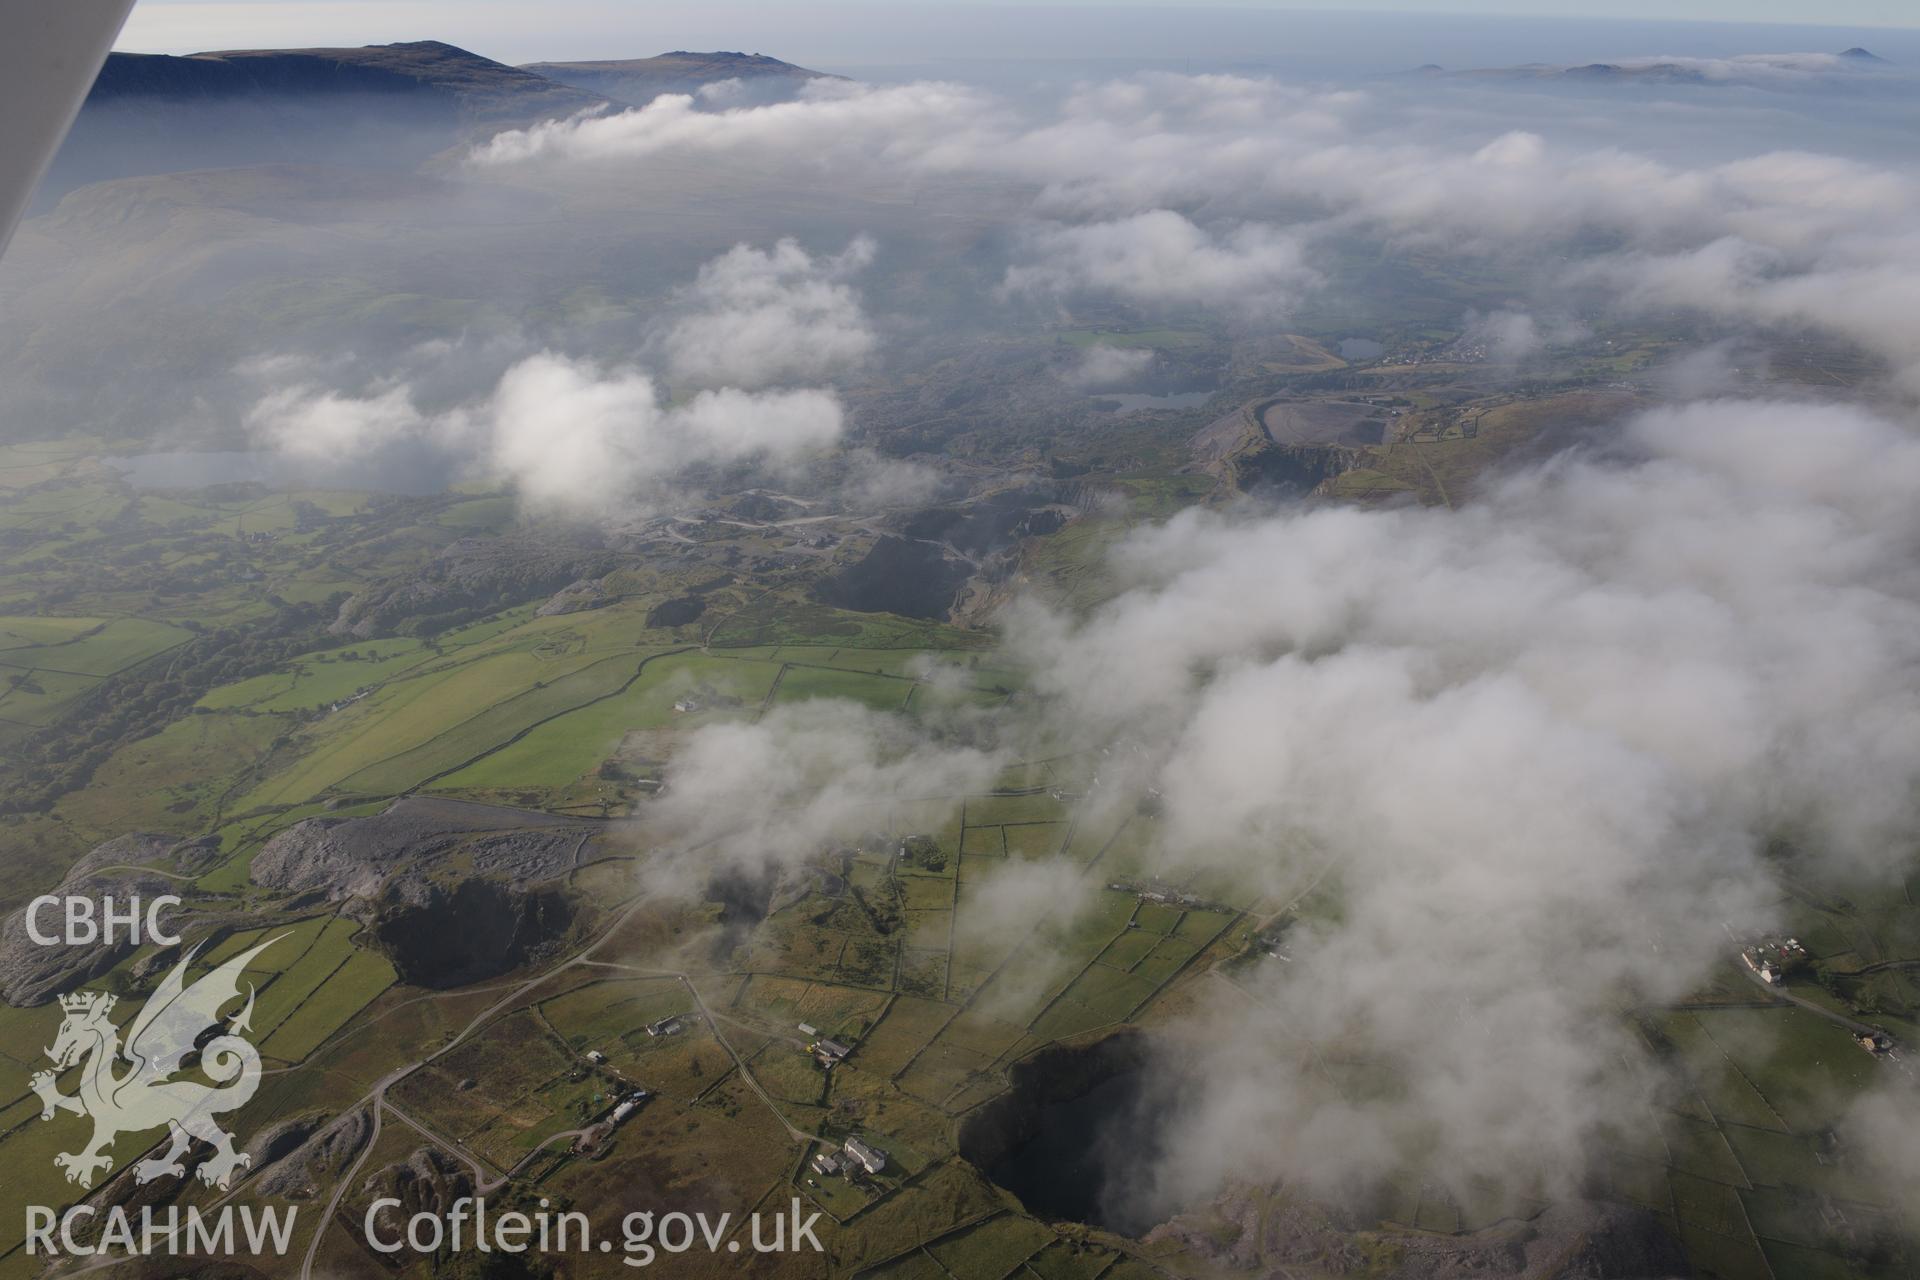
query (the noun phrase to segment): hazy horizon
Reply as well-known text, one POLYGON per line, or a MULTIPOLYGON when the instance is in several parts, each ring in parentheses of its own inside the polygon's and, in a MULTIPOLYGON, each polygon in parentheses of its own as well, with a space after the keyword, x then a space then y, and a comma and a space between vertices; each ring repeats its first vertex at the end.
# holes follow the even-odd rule
POLYGON ((537 20, 516 9, 490 4, 457 7, 425 3, 391 5, 145 3, 136 8, 117 45, 117 51, 177 54, 236 48, 353 46, 435 38, 504 62, 642 57, 676 49, 756 51, 832 71, 895 70, 971 62, 1085 64, 1240 66, 1330 74, 1379 73, 1433 62, 1456 69, 1533 62, 1587 62, 1655 55, 1725 56, 1744 53, 1831 52, 1862 43, 1889 60, 1920 62, 1920 28, 1866 23, 1650 19, 1619 16, 1500 15, 1482 12, 1395 12, 1383 26, 1382 10, 1348 11, 1072 3, 1007 9, 977 3, 886 7, 854 3, 808 6, 805 12, 738 3, 691 10, 680 6, 614 7, 582 0, 543 8, 537 20))

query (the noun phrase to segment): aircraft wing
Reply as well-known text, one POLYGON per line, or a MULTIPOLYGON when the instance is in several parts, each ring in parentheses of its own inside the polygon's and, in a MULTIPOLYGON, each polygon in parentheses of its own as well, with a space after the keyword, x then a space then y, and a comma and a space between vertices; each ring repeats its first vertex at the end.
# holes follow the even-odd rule
POLYGON ((131 8, 134 0, 0 0, 0 250, 2 254, 37 184, 77 114, 131 8))

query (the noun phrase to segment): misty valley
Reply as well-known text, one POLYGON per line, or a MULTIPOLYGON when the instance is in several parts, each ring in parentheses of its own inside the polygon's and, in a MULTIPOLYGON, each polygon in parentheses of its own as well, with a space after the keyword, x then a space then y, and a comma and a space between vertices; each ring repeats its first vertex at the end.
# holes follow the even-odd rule
MULTIPOLYGON (((1920 177, 1920 43, 1908 33, 1762 26, 1424 18, 1388 41, 1365 15, 1173 14, 1218 56, 1028 50, 915 62, 655 48, 666 16, 624 14, 562 61, 549 40, 388 40, 371 10, 332 45, 131 52, 142 21, 241 22, 228 5, 136 8, 0 260, 0 1277, 591 1277, 636 1271, 921 1280, 1655 1280, 1893 1280, 1920 1275, 1920 177), (117 1220, 290 1222, 283 1242, 132 1246, 117 1220), (467 1248, 519 1215, 535 1248, 467 1248)), ((819 49, 865 24, 822 7, 819 49)))

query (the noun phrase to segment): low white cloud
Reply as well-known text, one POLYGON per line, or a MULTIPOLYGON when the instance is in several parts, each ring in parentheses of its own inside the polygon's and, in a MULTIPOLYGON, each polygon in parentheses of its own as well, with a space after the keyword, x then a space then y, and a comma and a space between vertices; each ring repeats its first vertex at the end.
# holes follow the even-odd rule
POLYGON ((293 458, 320 461, 363 456, 394 441, 419 437, 429 431, 430 423, 415 407, 408 386, 397 385, 375 393, 356 397, 297 383, 268 393, 254 405, 247 418, 248 429, 266 445, 293 458))
POLYGON ((928 82, 875 88, 848 81, 820 79, 807 82, 796 101, 703 111, 691 95, 660 95, 643 107, 613 114, 585 114, 499 133, 470 152, 470 162, 481 167, 545 161, 619 162, 672 152, 728 153, 785 164, 802 163, 827 168, 840 164, 939 164, 940 148, 921 149, 944 134, 954 155, 971 154, 977 138, 1000 126, 1006 112, 987 95, 959 84, 928 82))
MULTIPOLYGON (((681 385, 675 398, 638 363, 610 364, 544 349, 530 354, 518 334, 475 341, 446 339, 418 343, 398 355, 390 375, 350 391, 326 384, 344 369, 306 359, 266 357, 250 360, 235 371, 259 390, 244 425, 266 447, 299 459, 365 462, 400 450, 427 451, 470 476, 511 486, 530 508, 586 516, 631 512, 665 499, 685 473, 703 466, 747 464, 784 472, 840 442, 846 414, 837 393, 825 387, 793 385, 858 365, 874 349, 876 337, 848 280, 873 261, 875 242, 861 235, 835 256, 814 256, 789 239, 764 250, 742 244, 708 262, 680 294, 657 336, 657 352, 681 385)), ((876 465, 863 468, 868 488, 902 494, 916 487, 916 472, 876 465)))
POLYGON ((513 485, 528 503, 550 510, 609 511, 698 464, 755 460, 779 463, 834 444, 841 432, 842 412, 836 396, 821 390, 750 392, 732 388, 701 392, 684 405, 662 407, 653 379, 634 369, 603 370, 589 362, 543 353, 519 363, 503 377, 488 410, 486 454, 492 475, 513 485))
POLYGON ((1267 314, 1283 313, 1293 306, 1301 292, 1319 284, 1319 276, 1307 264, 1303 244, 1296 236, 1270 225, 1247 223, 1211 233, 1175 211, 1158 209, 1111 221, 1037 229, 1028 235, 1023 261, 1008 269, 1002 288, 1005 293, 1065 297, 1080 293, 1104 293, 1139 303, 1211 306, 1267 314))
POLYGON ((1627 425, 1618 460, 1567 458, 1505 478, 1459 509, 1298 508, 1274 515, 1189 512, 1123 543, 1113 564, 1123 592, 1082 618, 1029 607, 1012 618, 1008 640, 1030 665, 1048 728, 1100 743, 1163 794, 1159 857, 1172 871, 1204 871, 1305 908, 1286 943, 1292 961, 1246 977, 1257 1003, 1229 1002, 1156 1073, 1178 1141, 1134 1170, 1129 1192, 1161 1211, 1237 1177, 1283 1176, 1331 1194, 1411 1168, 1464 1196, 1478 1177, 1516 1189, 1572 1191, 1606 1128, 1642 1111, 1646 1082, 1621 1064, 1642 1058, 1617 1012, 1677 1000, 1726 962, 1726 933, 1775 924, 1780 897, 1767 847, 1783 837, 1819 882, 1904 875, 1920 813, 1920 513, 1920 441, 1907 426, 1861 408, 1776 401, 1711 401, 1642 415, 1627 425), (1394 1086, 1356 1106, 1312 1065, 1325 1052, 1383 1074, 1394 1086))
POLYGON ((282 389, 261 398, 249 416, 249 426, 265 444, 296 457, 333 460, 377 458, 383 450, 424 444, 440 450, 476 474, 510 486, 533 509, 587 516, 610 514, 646 504, 691 466, 745 462, 782 466, 834 444, 842 433, 843 413, 836 395, 819 389, 751 392, 735 388, 703 391, 681 405, 664 405, 653 378, 636 368, 604 368, 594 363, 542 351, 509 367, 488 398, 439 413, 422 413, 405 384, 357 397, 303 385, 282 389))
POLYGON ((1564 319, 1541 320, 1528 311, 1502 309, 1485 313, 1469 312, 1463 322, 1463 339, 1484 346, 1488 358, 1497 364, 1515 366, 1527 363, 1554 346, 1561 345, 1585 336, 1584 326, 1564 319))
POLYGON ((1920 1090, 1911 1079, 1884 1079, 1858 1097, 1836 1130, 1850 1153, 1888 1189, 1892 1203, 1920 1204, 1920 1090))
MULTIPOLYGON (((1376 92, 1321 92, 1254 76, 1153 74, 1076 87, 1050 111, 1019 107, 978 90, 934 81, 882 87, 813 81, 795 102, 706 112, 670 96, 639 110, 507 130, 473 151, 477 166, 628 164, 658 156, 736 156, 772 170, 800 166, 890 183, 959 174, 1012 180, 1028 191, 1030 213, 1053 223, 1034 233, 1005 284, 1014 293, 1102 292, 1135 302, 1215 306, 1237 313, 1258 299, 1275 309, 1315 282, 1308 246, 1343 232, 1432 251, 1533 261, 1543 287, 1587 284, 1660 314, 1687 307, 1732 323, 1826 328, 1889 360, 1909 393, 1920 394, 1920 338, 1909 323, 1920 283, 1910 266, 1920 234, 1920 185, 1911 173, 1836 156, 1777 150, 1723 163, 1680 164, 1620 147, 1571 147, 1531 130, 1448 129, 1414 137, 1408 113, 1382 110, 1376 92), (1553 268, 1567 245, 1582 245, 1584 261, 1566 272, 1553 268)), ((1814 76, 1851 59, 1774 55, 1690 63, 1702 76, 1814 76)))
POLYGON ((671 374, 704 385, 752 387, 817 378, 861 364, 875 349, 876 336, 848 279, 872 263, 877 248, 872 238, 860 236, 838 255, 815 257, 791 239, 783 239, 767 251, 743 244, 702 266, 694 283, 680 294, 681 313, 674 318, 662 341, 671 374))
POLYGON ((647 820, 674 847, 687 851, 688 864, 709 869, 714 861, 750 868, 797 865, 831 843, 849 841, 866 831, 886 828, 889 806, 920 800, 957 799, 988 787, 1005 761, 990 751, 931 742, 905 720, 841 700, 817 699, 775 707, 756 722, 712 725, 696 731, 675 755, 666 775, 666 788, 647 820))
POLYGON ((1144 375, 1155 364, 1156 354, 1151 348, 1134 348, 1097 344, 1088 347, 1081 352, 1075 362, 1062 371, 1061 376, 1069 385, 1089 391, 1113 389, 1126 386, 1144 375))
POLYGON ((935 499, 945 482, 942 474, 932 466, 906 459, 888 458, 866 447, 847 450, 847 471, 839 486, 845 501, 857 509, 900 507, 920 505, 935 499))
POLYGON ((702 85, 696 90, 695 97, 701 102, 710 106, 738 105, 746 96, 745 85, 742 79, 737 76, 711 82, 702 85))

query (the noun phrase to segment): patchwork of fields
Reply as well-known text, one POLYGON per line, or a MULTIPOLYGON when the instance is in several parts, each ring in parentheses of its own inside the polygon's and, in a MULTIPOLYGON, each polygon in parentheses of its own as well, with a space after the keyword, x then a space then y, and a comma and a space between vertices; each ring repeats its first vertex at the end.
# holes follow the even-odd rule
MULTIPOLYGON (((34 531, 33 549, 106 565, 81 597, 57 604, 33 557, 0 560, 0 748, 67 721, 103 683, 134 673, 159 683, 206 629, 274 617, 291 602, 319 605, 279 651, 179 692, 179 713, 157 730, 104 741, 88 780, 11 823, 7 901, 44 889, 91 843, 134 830, 218 839, 221 859, 184 888, 221 930, 196 969, 275 937, 256 963, 253 1032, 270 1072, 239 1131, 348 1112, 402 1066, 373 1168, 435 1144, 482 1176, 579 1203, 617 1207, 633 1186, 660 1187, 686 1204, 809 1201, 827 1214, 833 1267, 904 1280, 1140 1280, 1160 1272, 1113 1237, 1038 1223, 956 1154, 957 1122, 1007 1089, 1009 1068, 1047 1045, 1087 1045, 1119 1026, 1172 1023, 1198 996, 1271 964, 1248 947, 1282 902, 1295 919, 1335 918, 1339 888, 1303 853, 1277 898, 1219 878, 1168 871, 1154 807, 1095 789, 1099 751, 1076 743, 1007 771, 985 795, 897 800, 863 817, 871 837, 820 854, 808 890, 759 919, 721 921, 718 904, 648 902, 645 851, 580 841, 580 861, 560 880, 595 931, 472 991, 407 987, 360 922, 252 883, 249 862, 270 837, 305 818, 373 815, 402 795, 485 801, 529 821, 619 819, 639 812, 687 733, 824 697, 914 718, 1018 702, 1025 683, 974 631, 826 608, 792 591, 713 585, 698 622, 648 627, 649 613, 705 572, 667 580, 628 565, 602 607, 543 615, 533 602, 377 640, 330 637, 322 625, 372 562, 424 561, 457 536, 506 527, 514 512, 499 496, 446 495, 403 518, 355 494, 137 495, 86 470, 86 456, 0 448, 1 528, 34 531), (890 1170, 860 1185, 812 1176, 804 1153, 857 1134, 888 1152, 890 1170), (572 1141, 636 1088, 653 1095, 626 1124, 578 1152, 572 1141), (807 1049, 822 1036, 851 1048, 829 1071, 807 1049), (678 1034, 647 1033, 676 1015, 678 1034)), ((1837 1273, 1835 1238, 1867 1238, 1892 1209, 1830 1149, 1833 1119, 1881 1068, 1830 1021, 1774 1002, 1735 974, 1688 1005, 1629 1011, 1649 1054, 1679 1068, 1691 1094, 1649 1100, 1657 1123, 1603 1153, 1604 1191, 1658 1215, 1701 1266, 1728 1280, 1837 1273)), ((1827 981, 1801 988, 1834 1012, 1868 1001, 1904 1043, 1920 1043, 1920 996, 1905 965, 1920 949, 1919 879, 1901 895, 1788 904, 1827 981)), ((58 1008, 0 1010, 0 1163, 23 1192, 55 1204, 72 1196, 50 1161, 75 1143, 72 1127, 44 1123, 25 1083, 58 1024, 58 1008)), ((1533 427, 1518 408, 1490 413, 1477 435, 1383 448, 1378 476, 1404 489, 1442 487, 1533 427)), ((1087 604, 1111 586, 1090 568, 1129 520, 1104 514, 1070 524, 1028 562, 1064 599, 1087 604)), ((1456 1199, 1412 1178, 1387 1192, 1384 1220, 1425 1232, 1465 1232, 1539 1207, 1507 1196, 1456 1199)), ((1358 1046, 1280 1040, 1326 1105, 1356 1105, 1398 1084, 1358 1046)), ((1135 517, 1190 505, 1208 481, 1171 469, 1125 473, 1109 483, 1135 517)), ((1067 342, 1179 350, 1195 338, 1180 330, 1083 331, 1067 342)), ((95 984, 135 999, 156 981, 150 949, 130 956, 95 984)), ((19 1222, 0 1217, 0 1275, 20 1272, 19 1222)))

